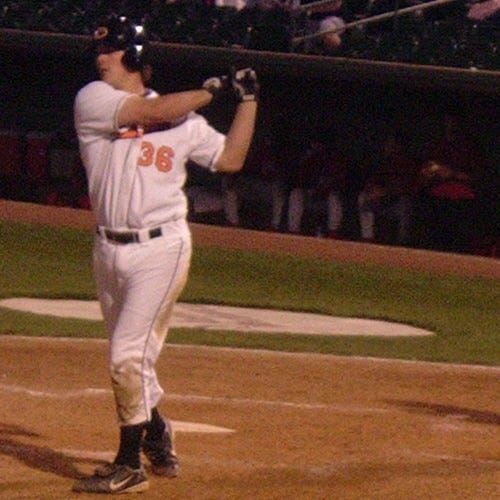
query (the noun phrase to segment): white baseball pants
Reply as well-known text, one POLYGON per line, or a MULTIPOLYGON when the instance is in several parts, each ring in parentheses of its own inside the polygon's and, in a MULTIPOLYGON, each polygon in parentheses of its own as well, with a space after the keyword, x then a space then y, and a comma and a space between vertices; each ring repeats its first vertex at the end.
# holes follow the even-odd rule
POLYGON ((163 236, 142 243, 116 244, 97 236, 94 251, 94 269, 100 303, 110 341, 110 371, 119 425, 136 425, 150 420, 152 409, 157 406, 163 394, 155 369, 155 364, 165 342, 173 307, 187 280, 191 257, 191 238, 186 224, 185 229, 175 227, 171 235, 166 228, 163 236))

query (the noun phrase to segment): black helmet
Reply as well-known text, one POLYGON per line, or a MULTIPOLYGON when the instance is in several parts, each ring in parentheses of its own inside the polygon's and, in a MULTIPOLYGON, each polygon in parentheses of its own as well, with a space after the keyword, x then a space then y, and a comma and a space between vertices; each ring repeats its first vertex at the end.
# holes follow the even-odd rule
POLYGON ((95 47, 100 51, 124 50, 123 64, 131 71, 142 71, 147 61, 148 43, 146 34, 143 26, 134 24, 126 16, 113 16, 109 17, 100 25, 94 30, 93 39, 95 47))

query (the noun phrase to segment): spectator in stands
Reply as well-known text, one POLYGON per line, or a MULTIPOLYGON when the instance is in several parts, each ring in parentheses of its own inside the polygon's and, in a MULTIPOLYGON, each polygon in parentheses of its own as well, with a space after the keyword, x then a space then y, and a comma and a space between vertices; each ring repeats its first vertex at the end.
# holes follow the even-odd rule
POLYGON ((243 9, 247 4, 248 2, 245 0, 214 0, 214 4, 216 7, 223 8, 225 7, 232 8, 239 10, 243 9))
POLYGON ((358 199, 361 236, 362 240, 386 244, 409 245, 413 201, 417 168, 417 163, 405 151, 405 140, 397 133, 389 133, 383 142, 381 158, 374 164, 371 171, 366 180, 358 199))
POLYGON ((0 9, 0 27, 41 31, 81 34, 89 33, 97 21, 117 8, 130 18, 142 21, 155 40, 165 42, 287 52, 292 51, 341 56, 360 59, 485 69, 498 70, 498 33, 490 26, 497 27, 500 16, 499 0, 487 0, 467 6, 460 2, 454 2, 417 13, 413 16, 399 16, 356 29, 343 30, 343 24, 398 8, 415 5, 414 0, 402 0, 396 4, 391 0, 351 0, 344 2, 337 0, 320 2, 308 0, 156 0, 149 2, 82 0, 78 2, 50 1, 41 2, 38 8, 25 7, 33 2, 4 0, 0 9), (319 34, 337 27, 337 32, 326 34, 297 45, 291 41, 299 35, 319 34), (470 21, 474 21, 474 28, 469 30, 470 21))
POLYGON ((329 16, 321 21, 318 31, 325 34, 320 39, 322 46, 322 53, 326 55, 336 55, 342 43, 342 36, 344 33, 345 22, 341 17, 335 16, 329 16))
POLYGON ((230 225, 275 231, 280 231, 283 213, 286 200, 286 183, 284 177, 284 172, 278 160, 278 154, 279 146, 271 134, 267 133, 255 138, 243 170, 239 175, 227 177, 225 185, 226 214, 230 225))
POLYGON ((189 204, 189 221, 199 223, 222 225, 230 222, 230 225, 238 225, 231 210, 231 205, 226 199, 232 195, 225 187, 225 176, 221 173, 212 173, 192 162, 187 163, 188 180, 184 188, 189 204), (229 212, 225 209, 229 206, 229 212))
POLYGON ((467 14, 467 18, 474 21, 483 21, 487 19, 495 18, 500 19, 500 0, 487 0, 480 2, 474 2, 470 7, 467 14))
POLYGON ((288 217, 288 231, 292 233, 325 236, 332 238, 340 238, 343 213, 343 203, 342 199, 345 187, 346 169, 346 161, 342 152, 318 137, 310 141, 309 146, 298 161, 296 176, 289 198, 288 217))
POLYGON ((465 126, 462 117, 455 113, 446 113, 443 117, 442 135, 430 144, 427 150, 424 163, 419 171, 418 182, 417 228, 419 241, 415 243, 423 247, 441 251, 449 251, 461 253, 470 253, 478 229, 481 200, 482 183, 485 170, 485 163, 483 158, 469 136, 464 132, 465 126))
POLYGON ((343 0, 333 0, 333 1, 311 6, 312 7, 306 10, 308 20, 306 24, 306 35, 311 35, 324 33, 324 35, 312 39, 305 44, 304 51, 311 53, 318 53, 326 55, 334 55, 338 53, 342 43, 342 36, 344 33, 345 22, 342 16, 343 6, 343 0))

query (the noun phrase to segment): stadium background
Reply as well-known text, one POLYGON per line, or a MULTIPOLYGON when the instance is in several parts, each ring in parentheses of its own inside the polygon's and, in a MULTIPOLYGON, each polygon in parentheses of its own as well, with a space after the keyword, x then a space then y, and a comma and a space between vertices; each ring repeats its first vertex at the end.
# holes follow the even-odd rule
MULTIPOLYGON (((156 481, 149 498, 283 498, 293 494, 296 498, 324 498, 325 491, 338 498, 494 498, 499 461, 493 443, 498 441, 498 411, 494 410, 498 384, 498 369, 341 359, 327 356, 291 356, 241 351, 172 348, 163 361, 161 373, 174 397, 167 402, 175 418, 219 424, 238 432, 225 437, 182 433, 177 444, 182 452, 185 479, 166 484, 156 481), (196 371, 197 376, 183 377, 196 371)), ((325 60, 315 58, 179 46, 158 46, 158 56, 164 70, 156 75, 159 87, 167 89, 196 85, 206 76, 223 71, 231 64, 252 64, 264 79, 264 117, 286 134, 300 127, 312 112, 319 113, 336 128, 341 124, 373 141, 388 112, 400 114, 418 142, 435 124, 429 112, 444 104, 456 104, 469 110, 476 126, 472 131, 491 153, 498 152, 497 123, 498 75, 490 72, 408 67, 404 65, 325 60)), ((106 394, 84 400, 70 397, 78 388, 105 386, 105 350, 97 342, 68 344, 10 338, 2 340, 2 390, 11 383, 15 390, 3 393, 0 414, 0 498, 69 498, 69 486, 79 470, 92 468, 96 461, 105 457, 101 451, 112 448, 112 408, 106 394), (92 435, 91 420, 87 418, 88 405, 93 405, 93 417, 109 424, 99 435, 92 435), (73 380, 74 366, 83 367, 92 378, 73 380)), ((9 31, 0 35, 2 63, 0 116, 4 125, 29 130, 51 129, 69 116, 74 92, 92 75, 83 38, 22 33, 9 31)), ((354 249, 349 243, 328 242, 329 248, 354 249)), ((477 258, 461 257, 459 267, 465 268, 477 258)), ((213 116, 224 127, 224 115, 213 116)), ((436 255, 448 264, 455 259, 436 255)))
MULTIPOLYGON (((312 129, 327 139, 334 138, 338 146, 349 153, 350 167, 348 175, 349 188, 353 194, 348 196, 344 226, 345 239, 356 239, 359 231, 357 213, 354 203, 355 194, 386 129, 396 126, 410 140, 409 150, 418 158, 427 142, 439 131, 443 112, 456 109, 465 117, 467 130, 484 155, 490 170, 489 210, 482 223, 489 242, 485 254, 494 255, 497 250, 488 237, 498 231, 498 169, 500 155, 499 104, 500 72, 487 70, 430 66, 262 51, 170 44, 155 42, 153 86, 162 92, 198 87, 206 77, 227 72, 229 67, 250 65, 256 68, 262 81, 262 103, 257 129, 261 134, 270 131, 284 146, 282 155, 295 149, 312 129)), ((0 82, 1 101, 0 118, 4 130, 17 130, 24 134, 35 131, 52 133, 62 126, 72 127, 72 105, 75 94, 82 85, 96 76, 88 37, 74 35, 3 29, 0 35, 0 50, 3 66, 0 82)), ((221 130, 227 129, 231 103, 221 106, 212 106, 202 111, 221 130)))

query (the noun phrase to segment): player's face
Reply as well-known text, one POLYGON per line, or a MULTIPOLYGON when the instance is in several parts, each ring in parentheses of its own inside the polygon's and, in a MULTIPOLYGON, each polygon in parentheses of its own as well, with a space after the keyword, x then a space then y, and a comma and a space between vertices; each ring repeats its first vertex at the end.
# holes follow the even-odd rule
POLYGON ((124 50, 111 50, 109 51, 103 50, 98 52, 97 61, 97 66, 101 79, 110 85, 116 88, 121 89, 125 83, 129 74, 129 72, 123 64, 122 61, 124 54, 124 50))

